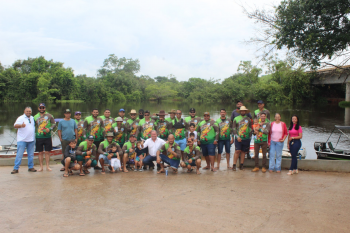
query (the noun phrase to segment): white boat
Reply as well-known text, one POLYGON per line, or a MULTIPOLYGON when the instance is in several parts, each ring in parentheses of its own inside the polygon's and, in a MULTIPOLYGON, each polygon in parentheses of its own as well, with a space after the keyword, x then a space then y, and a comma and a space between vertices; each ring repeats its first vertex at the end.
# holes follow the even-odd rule
MULTIPOLYGON (((306 157, 306 151, 305 147, 303 147, 299 150, 298 157, 300 159, 305 159, 306 157)), ((291 155, 289 150, 287 149, 283 149, 282 152, 282 158, 291 158, 291 155)), ((254 152, 254 143, 250 144, 250 157, 253 158, 255 157, 254 152)), ((259 154, 259 158, 263 159, 262 151, 260 148, 259 154)), ((267 158, 269 158, 269 150, 267 153, 267 158)))

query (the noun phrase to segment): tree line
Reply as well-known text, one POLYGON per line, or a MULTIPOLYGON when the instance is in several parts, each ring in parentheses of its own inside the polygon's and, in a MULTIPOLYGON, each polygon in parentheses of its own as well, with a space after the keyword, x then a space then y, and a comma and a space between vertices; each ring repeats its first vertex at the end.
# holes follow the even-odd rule
POLYGON ((205 102, 211 101, 222 102, 230 102, 240 100, 255 100, 262 99, 268 102, 283 102, 296 103, 306 101, 317 101, 316 97, 320 94, 320 90, 311 85, 312 74, 304 72, 301 68, 294 70, 292 62, 271 59, 267 64, 269 70, 268 75, 262 76, 262 69, 255 66, 249 61, 241 61, 236 73, 222 81, 213 79, 208 80, 196 77, 192 77, 185 81, 179 81, 172 75, 167 77, 159 76, 152 78, 146 75, 136 75, 140 70, 140 62, 136 59, 119 58, 112 53, 103 63, 101 67, 97 72, 97 77, 89 77, 85 75, 74 75, 74 71, 71 67, 65 68, 61 62, 57 62, 41 57, 15 61, 11 66, 7 67, 0 66, 0 97, 3 102, 42 101, 48 102, 63 101, 76 101, 97 102, 108 101, 113 102, 155 100, 160 101, 166 99, 205 102))

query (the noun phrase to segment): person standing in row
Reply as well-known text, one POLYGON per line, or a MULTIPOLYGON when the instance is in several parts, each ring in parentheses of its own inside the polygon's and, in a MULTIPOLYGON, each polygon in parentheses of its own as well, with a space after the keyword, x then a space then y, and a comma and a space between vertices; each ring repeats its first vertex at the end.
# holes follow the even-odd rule
POLYGON ((232 123, 231 119, 227 117, 226 116, 226 112, 225 108, 220 110, 220 115, 221 117, 215 122, 219 128, 218 152, 217 161, 217 169, 220 169, 221 155, 223 151, 224 146, 225 148, 227 164, 227 168, 230 169, 231 167, 229 166, 230 162, 230 150, 231 146, 233 143, 233 137, 231 140, 232 123))
POLYGON ((141 133, 141 140, 146 140, 150 138, 151 136, 151 131, 156 129, 155 126, 155 121, 151 119, 150 118, 150 113, 147 109, 144 113, 144 118, 139 121, 139 124, 137 130, 137 134, 141 133))
POLYGON ((253 115, 253 119, 256 118, 259 120, 259 124, 260 122, 260 117, 261 113, 265 113, 266 117, 266 122, 270 122, 270 114, 269 110, 268 110, 264 108, 265 106, 264 102, 261 100, 260 99, 257 103, 258 105, 258 109, 254 111, 253 115))
POLYGON ((34 117, 34 118, 36 125, 36 151, 39 152, 39 156, 40 169, 37 171, 39 172, 43 171, 43 156, 45 152, 45 156, 46 168, 48 171, 52 171, 51 170, 49 166, 50 157, 50 153, 52 150, 52 143, 51 132, 52 130, 56 125, 55 121, 52 115, 47 112, 46 111, 46 107, 44 103, 40 103, 38 108, 39 112, 34 117))
POLYGON ((207 166, 203 168, 204 170, 212 168, 211 169, 211 171, 214 172, 216 171, 216 168, 214 168, 215 156, 215 148, 218 143, 219 135, 219 129, 215 121, 210 119, 210 113, 208 112, 204 112, 204 120, 199 123, 198 126, 198 136, 200 140, 198 141, 198 145, 200 145, 202 149, 203 156, 204 156, 206 160, 207 166))
POLYGON ((254 172, 258 172, 259 170, 259 155, 260 147, 262 150, 262 157, 263 155, 262 164, 262 172, 265 173, 267 168, 266 164, 267 160, 266 156, 268 143, 268 137, 270 130, 270 123, 266 121, 266 115, 263 111, 261 114, 260 112, 260 122, 256 128, 254 130, 255 137, 254 138, 254 150, 255 168, 251 171, 254 172))
MULTIPOLYGON (((66 148, 70 142, 72 140, 76 140, 76 144, 77 142, 76 136, 77 134, 77 127, 76 122, 72 119, 71 118, 71 113, 70 109, 65 109, 64 114, 64 119, 59 122, 58 127, 58 136, 60 140, 61 144, 62 154, 62 160, 64 160, 64 154, 66 150, 66 148)), ((64 166, 61 170, 62 171, 66 170, 65 169, 64 166)))
POLYGON ((137 137, 136 133, 139 121, 136 116, 137 114, 136 110, 134 109, 132 109, 129 114, 131 118, 127 120, 126 126, 128 135, 127 136, 127 140, 129 140, 130 136, 131 135, 135 135, 137 137))
POLYGON ((291 161, 291 165, 289 170, 288 175, 297 174, 298 174, 297 161, 297 159, 298 153, 301 147, 301 140, 303 135, 302 131, 302 127, 300 126, 299 119, 297 115, 293 115, 291 119, 290 128, 289 126, 288 144, 288 148, 290 151, 292 159, 291 161))
POLYGON ((105 109, 104 114, 103 116, 99 116, 103 121, 103 127, 104 129, 103 133, 104 137, 108 134, 106 133, 113 133, 114 131, 112 126, 115 122, 115 120, 109 115, 111 115, 111 111, 109 109, 105 109))
MULTIPOLYGON (((94 143, 96 148, 96 151, 100 143, 104 140, 104 136, 103 135, 104 129, 103 120, 99 117, 98 116, 99 112, 98 109, 93 109, 91 113, 92 115, 88 117, 85 118, 84 123, 84 128, 86 129, 86 133, 87 137, 91 135, 94 139, 94 143)), ((101 170, 101 168, 97 166, 97 163, 94 167, 95 170, 101 170)), ((96 158, 96 161, 98 161, 98 158, 96 158)))
POLYGON ((76 111, 75 114, 75 122, 77 126, 77 137, 76 135, 77 143, 77 145, 78 147, 81 142, 85 141, 86 137, 86 131, 84 127, 84 120, 81 120, 81 113, 80 111, 76 111))
POLYGON ((127 128, 125 124, 122 122, 124 122, 122 118, 121 117, 117 117, 116 119, 116 123, 113 124, 112 127, 114 129, 114 133, 115 137, 114 136, 114 141, 122 148, 126 140, 127 134, 127 128))
POLYGON ((35 124, 33 116, 31 116, 32 112, 31 106, 24 109, 24 114, 18 117, 14 125, 17 130, 17 151, 16 155, 14 168, 11 174, 17 174, 20 167, 24 151, 27 149, 28 161, 28 172, 35 172, 38 170, 34 169, 34 161, 33 163, 34 158, 35 134, 35 124))
POLYGON ((169 112, 167 113, 171 116, 167 118, 164 120, 171 122, 175 119, 176 111, 176 109, 173 109, 169 112))
POLYGON ((169 135, 172 128, 172 123, 165 120, 165 115, 166 115, 164 110, 160 110, 158 114, 157 115, 159 118, 157 122, 156 123, 157 133, 158 137, 166 141, 169 135))
POLYGON ((245 106, 241 106, 239 111, 240 115, 234 118, 232 127, 233 129, 233 134, 235 137, 235 151, 233 165, 232 170, 236 172, 236 164, 239 157, 240 157, 240 170, 244 170, 243 166, 244 162, 245 154, 249 152, 252 132, 252 124, 251 120, 246 114, 250 112, 245 106))
POLYGON ((271 123, 271 127, 269 135, 269 143, 270 147, 269 160, 269 172, 272 173, 275 169, 277 173, 281 173, 282 152, 285 140, 288 135, 288 131, 285 123, 281 121, 281 116, 278 112, 275 115, 275 121, 271 123))
POLYGON ((172 122, 172 130, 174 134, 175 139, 175 143, 177 143, 180 147, 181 151, 181 155, 182 161, 184 158, 184 150, 186 147, 186 128, 188 128, 190 127, 186 125, 188 124, 181 118, 182 114, 182 112, 181 110, 177 110, 175 119, 172 122))
MULTIPOLYGON (((128 119, 129 118, 125 117, 125 110, 122 108, 121 108, 118 113, 119 117, 121 117, 123 121, 122 123, 125 125, 128 119)), ((115 122, 116 120, 118 118, 115 118, 115 122)))
POLYGON ((197 131, 198 127, 198 123, 202 121, 203 119, 200 117, 196 116, 196 112, 195 108, 190 108, 189 115, 191 116, 189 116, 184 119, 187 124, 188 128, 185 130, 189 131, 190 124, 194 124, 195 126, 195 131, 197 131))
MULTIPOLYGON (((234 110, 233 111, 231 115, 231 120, 233 123, 234 118, 241 115, 239 112, 240 111, 240 107, 244 105, 243 104, 242 101, 238 100, 240 101, 237 101, 236 105, 236 109, 234 110)), ((252 117, 250 113, 247 113, 246 116, 250 118, 251 120, 252 118, 252 117)))

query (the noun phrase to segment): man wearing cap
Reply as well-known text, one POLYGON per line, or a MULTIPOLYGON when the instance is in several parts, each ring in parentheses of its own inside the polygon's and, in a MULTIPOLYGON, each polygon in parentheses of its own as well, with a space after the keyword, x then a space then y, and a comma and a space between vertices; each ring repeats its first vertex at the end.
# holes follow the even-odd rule
POLYGON ((265 113, 266 117, 266 121, 269 122, 270 122, 270 112, 266 109, 264 108, 265 104, 264 103, 262 100, 260 100, 256 103, 258 104, 258 109, 254 111, 253 115, 253 119, 255 118, 259 119, 259 123, 261 122, 260 118, 260 114, 263 113, 265 113))
POLYGON ((138 115, 137 119, 140 120, 144 118, 144 110, 143 109, 139 109, 139 117, 138 115))
POLYGON ((137 136, 140 132, 141 136, 141 140, 146 140, 150 138, 151 136, 151 131, 156 129, 155 121, 151 119, 150 118, 150 113, 147 109, 144 113, 144 118, 139 121, 139 123, 136 134, 137 136))
POLYGON ((204 156, 206 160, 207 166, 202 169, 206 170, 211 168, 211 171, 215 172, 217 168, 214 168, 215 156, 215 150, 217 143, 218 145, 219 133, 219 129, 215 121, 210 119, 210 113, 208 112, 204 112, 204 120, 199 123, 198 126, 198 131, 197 129, 199 139, 200 139, 197 144, 201 146, 203 155, 204 156))
POLYGON ((127 139, 129 139, 130 135, 134 135, 137 136, 136 133, 139 121, 140 120, 136 119, 137 117, 137 113, 135 109, 132 109, 129 114, 130 115, 130 119, 128 119, 126 123, 127 133, 127 139))
MULTIPOLYGON (((239 111, 241 106, 243 106, 243 105, 242 101, 238 100, 236 103, 236 109, 234 110, 233 111, 231 115, 231 120, 232 122, 234 118, 238 116, 240 116, 240 115, 239 111)), ((251 120, 252 118, 252 117, 250 113, 247 113, 246 116, 248 116, 251 120)))
MULTIPOLYGON (((125 110, 122 108, 120 109, 118 115, 119 113, 119 117, 121 117, 123 121, 124 126, 125 125, 128 119, 129 118, 125 117, 125 110)), ((117 119, 116 117, 115 120, 117 119)))
POLYGON ((172 128, 172 126, 171 122, 165 121, 165 115, 167 115, 164 110, 160 110, 158 114, 157 115, 159 118, 157 122, 156 123, 157 133, 158 137, 164 140, 167 140, 168 137, 172 128))
POLYGON ((77 141, 77 145, 78 145, 83 141, 85 141, 86 137, 86 132, 84 126, 84 120, 81 120, 81 113, 80 111, 76 111, 75 114, 75 122, 77 126, 77 135, 76 137, 77 141))
POLYGON ((36 151, 39 152, 39 156, 40 167, 39 172, 43 171, 43 158, 44 152, 45 150, 46 170, 51 171, 50 166, 49 168, 50 152, 52 149, 52 143, 51 132, 52 130, 56 125, 55 121, 52 115, 46 112, 46 107, 44 103, 40 103, 38 108, 39 112, 39 113, 34 116, 34 118, 36 126, 36 151))
POLYGON ((194 146, 194 142, 193 139, 189 138, 187 140, 187 146, 184 151, 184 160, 180 163, 181 167, 189 169, 187 171, 188 173, 192 172, 193 168, 192 167, 196 166, 196 172, 197 174, 201 174, 199 170, 201 166, 201 158, 202 154, 199 146, 194 146))
POLYGON ((254 152, 255 168, 251 171, 254 172, 258 172, 259 170, 259 152, 261 147, 263 159, 262 160, 262 171, 264 174, 267 170, 265 169, 267 168, 266 164, 267 160, 266 156, 268 144, 268 137, 270 130, 270 123, 266 121, 266 116, 265 112, 260 112, 260 121, 259 126, 254 129, 254 136, 255 134, 254 141, 254 152))
POLYGON ((241 170, 245 169, 243 167, 245 155, 245 153, 249 152, 252 132, 252 123, 250 118, 246 115, 249 111, 245 106, 241 106, 239 112, 241 115, 234 118, 232 127, 233 131, 233 135, 235 136, 235 152, 234 156, 233 167, 232 166, 233 171, 236 171, 236 164, 239 157, 240 155, 240 170, 241 170))
POLYGON ((164 120, 171 122, 175 119, 176 111, 176 109, 173 109, 169 112, 167 113, 170 114, 170 117, 169 117, 164 120))
POLYGON ((148 165, 150 169, 153 169, 154 167, 154 163, 152 162, 157 160, 157 152, 165 143, 165 141, 157 137, 157 132, 154 130, 152 130, 151 133, 151 138, 147 139, 146 141, 142 141, 141 143, 141 147, 144 148, 148 148, 148 150, 149 154, 144 158, 143 162, 146 167, 148 165))
POLYGON ((115 142, 117 142, 121 148, 122 148, 126 140, 127 134, 127 128, 123 122, 124 122, 122 118, 121 117, 117 117, 116 119, 116 123, 113 124, 112 127, 114 130, 115 139, 114 137, 115 142))
POLYGON ((110 132, 114 133, 113 132, 113 128, 112 126, 115 122, 115 121, 111 116, 110 118, 111 112, 109 109, 105 109, 104 114, 104 115, 99 117, 103 120, 104 132, 103 131, 104 135, 105 135, 110 132))
POLYGON ((27 149, 28 159, 28 172, 35 172, 38 170, 34 169, 34 165, 33 158, 34 160, 35 133, 35 124, 34 119, 31 115, 32 111, 31 107, 26 107, 24 110, 24 114, 18 117, 14 125, 17 130, 17 151, 16 155, 14 168, 11 174, 17 174, 20 167, 24 151, 27 149))
POLYGON ((97 151, 96 146, 94 143, 94 138, 96 138, 92 135, 89 135, 86 140, 81 143, 80 144, 76 151, 76 158, 80 166, 83 170, 85 174, 91 173, 87 170, 91 167, 93 167, 97 166, 97 161, 98 159, 96 151, 97 151))
POLYGON ((219 128, 219 135, 218 148, 217 165, 217 169, 219 169, 220 168, 221 156, 224 146, 225 148, 227 164, 227 168, 230 169, 229 163, 230 159, 230 152, 231 144, 233 144, 233 138, 231 139, 232 126, 232 122, 230 118, 226 117, 226 110, 221 108, 220 113, 220 117, 216 122, 216 123, 219 128))
POLYGON ((172 122, 172 130, 174 134, 175 138, 175 142, 180 146, 181 150, 182 161, 184 158, 184 151, 186 147, 186 129, 189 128, 189 124, 184 121, 181 117, 182 116, 182 112, 181 110, 177 110, 175 119, 172 122))
MULTIPOLYGON (((116 146, 120 156, 122 156, 122 151, 119 145, 118 146, 116 142, 113 142, 114 136, 113 132, 110 132, 106 134, 106 139, 100 143, 97 153, 99 154, 99 161, 101 165, 102 169, 101 174, 105 174, 105 170, 104 165, 106 164, 110 165, 110 160, 108 160, 107 156, 105 153, 109 151, 109 150, 112 146, 116 146)), ((110 169, 111 171, 111 168, 110 169)))
MULTIPOLYGON (((131 134, 128 142, 125 143, 122 149, 123 153, 124 153, 123 160, 123 167, 124 171, 128 172, 126 168, 126 163, 127 165, 128 160, 135 160, 136 158, 136 148, 137 144, 136 142, 136 138, 134 134, 131 134)), ((141 171, 142 171, 141 167, 140 170, 141 171)), ((141 158, 140 158, 141 160, 143 159, 141 158)))
POLYGON ((186 128, 187 132, 189 129, 189 127, 191 123, 193 123, 195 125, 195 129, 197 132, 198 124, 198 123, 202 121, 203 119, 200 117, 196 116, 196 113, 195 108, 190 108, 189 115, 191 116, 189 116, 184 119, 188 126, 188 128, 186 128))
POLYGON ((163 173, 165 172, 164 167, 164 163, 165 163, 169 164, 172 169, 173 169, 174 173, 177 173, 181 158, 181 151, 180 146, 176 143, 175 142, 175 138, 173 134, 169 134, 168 141, 163 145, 161 147, 157 152, 157 164, 160 164, 161 169, 157 172, 158 174, 163 173))
POLYGON ((75 139, 75 140, 77 144, 77 140, 75 136, 76 134, 77 136, 77 127, 76 122, 72 119, 71 118, 71 113, 70 109, 65 109, 64 114, 64 119, 59 122, 58 127, 58 136, 61 142, 62 150, 62 160, 64 160, 64 156, 63 153, 65 152, 66 148, 70 142, 71 140, 75 139))

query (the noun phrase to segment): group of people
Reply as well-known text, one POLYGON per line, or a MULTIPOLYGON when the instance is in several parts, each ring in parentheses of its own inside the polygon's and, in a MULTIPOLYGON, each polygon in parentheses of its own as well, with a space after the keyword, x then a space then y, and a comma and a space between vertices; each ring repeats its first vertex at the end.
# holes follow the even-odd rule
MULTIPOLYGON (((224 147, 226 152, 227 168, 234 170, 243 170, 245 156, 249 152, 251 139, 254 139, 254 152, 255 166, 252 172, 259 172, 259 151, 262 150, 262 172, 281 172, 282 150, 287 137, 292 159, 289 175, 297 173, 297 155, 301 146, 302 130, 297 115, 292 116, 290 125, 288 130, 279 113, 275 113, 275 121, 270 122, 270 112, 266 109, 263 101, 259 100, 257 109, 251 114, 241 101, 237 101, 236 108, 228 118, 225 108, 220 110, 220 118, 216 120, 212 119, 209 112, 204 112, 203 117, 197 116, 194 108, 190 108, 188 117, 182 118, 182 111, 173 109, 168 114, 163 110, 152 114, 147 110, 139 109, 138 113, 134 108, 129 113, 130 118, 126 118, 124 109, 119 109, 119 116, 115 118, 111 117, 111 111, 107 108, 99 117, 99 109, 93 109, 90 116, 82 120, 80 111, 76 111, 72 120, 70 109, 65 109, 64 118, 59 121, 57 128, 62 147, 62 169, 64 177, 68 177, 75 170, 79 171, 80 176, 90 173, 89 168, 93 168, 105 174, 105 165, 112 172, 121 171, 125 172, 134 171, 152 170, 155 166, 154 161, 156 161, 158 173, 165 173, 165 167, 170 167, 176 174, 179 167, 185 168, 190 173, 195 169, 199 175, 203 156, 206 162, 205 170, 217 171, 220 167, 221 156, 224 147), (230 150, 234 142, 235 148, 232 167, 230 167, 230 150), (214 166, 215 162, 216 146, 218 150, 216 167, 214 166), (269 166, 268 168, 266 155, 269 148, 269 166), (236 163, 240 159, 239 167, 236 163)), ((33 118, 31 107, 26 107, 23 115, 17 118, 14 127, 18 129, 17 136, 17 152, 13 174, 17 173, 26 147, 28 156, 28 171, 35 172, 33 161, 34 151, 34 144, 39 156, 40 167, 39 171, 43 171, 43 157, 45 153, 46 169, 50 171, 49 160, 52 144, 51 133, 56 125, 54 117, 46 111, 45 103, 40 103, 38 108, 39 112, 33 118)))

